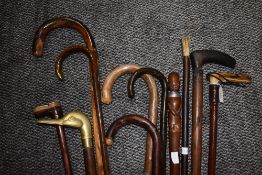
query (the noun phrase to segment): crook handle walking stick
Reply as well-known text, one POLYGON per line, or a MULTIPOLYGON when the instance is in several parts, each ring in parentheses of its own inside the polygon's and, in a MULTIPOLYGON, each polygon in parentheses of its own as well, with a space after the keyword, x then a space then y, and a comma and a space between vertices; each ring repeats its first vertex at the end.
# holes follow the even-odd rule
POLYGON ((96 158, 98 165, 98 172, 104 172, 105 174, 109 174, 109 168, 107 150, 105 143, 104 126, 102 117, 101 102, 101 96, 99 78, 99 70, 97 61, 98 59, 96 54, 93 54, 89 51, 83 46, 79 45, 75 45, 75 46, 68 47, 64 49, 58 57, 55 64, 55 68, 57 77, 61 80, 63 79, 62 64, 65 58, 71 54, 80 52, 84 54, 89 58, 90 66, 90 76, 91 88, 92 104, 93 122, 94 134, 96 147, 96 158), (103 159, 106 163, 101 162, 103 159))
POLYGON ((124 127, 124 126, 132 124, 137 125, 145 129, 151 136, 153 144, 153 149, 152 168, 152 175, 161 175, 161 140, 160 136, 157 131, 156 127, 146 118, 142 116, 138 115, 127 115, 119 118, 112 123, 109 128, 106 135, 107 141, 107 145, 112 145, 113 142, 112 139, 120 128, 124 127))
POLYGON ((182 140, 181 144, 182 146, 181 151, 182 149, 181 156, 181 171, 182 175, 188 175, 188 151, 189 141, 188 143, 189 137, 189 93, 190 73, 190 57, 189 59, 190 51, 190 37, 183 37, 182 40, 183 60, 183 82, 182 101, 182 140))
POLYGON ((179 92, 180 84, 179 79, 179 75, 177 72, 173 72, 169 74, 168 79, 168 87, 169 91, 167 99, 168 109, 168 115, 169 135, 169 143, 170 163, 170 175, 180 175, 180 166, 179 153, 180 145, 181 125, 181 118, 180 114, 181 106, 181 98, 179 92))
MULTIPOLYGON (((114 82, 121 76, 125 74, 133 74, 134 72, 142 67, 135 64, 124 64, 117 67, 108 74, 104 82, 102 90, 102 102, 106 104, 110 104, 112 101, 112 90, 114 82)), ((153 77, 149 75, 145 75, 141 77, 145 80, 149 90, 149 109, 148 113, 149 119, 155 126, 157 124, 158 106, 158 93, 157 86, 153 77)), ((146 150, 144 166, 144 173, 147 174, 151 174, 152 168, 152 153, 153 145, 152 140, 149 134, 148 133, 146 144, 146 150)))
POLYGON ((162 174, 166 174, 166 154, 167 134, 167 113, 166 109, 167 89, 167 81, 165 76, 159 71, 153 68, 142 68, 138 70, 130 77, 128 84, 128 96, 131 98, 133 98, 135 94, 134 87, 135 81, 143 75, 146 74, 148 74, 158 79, 161 85, 162 89, 161 100, 160 119, 160 133, 162 141, 162 146, 163 144, 162 151, 162 159, 161 164, 162 174))
POLYGON ((210 73, 206 76, 210 84, 209 87, 209 91, 210 111, 210 121, 209 140, 209 144, 208 165, 208 175, 215 175, 216 173, 216 157, 217 137, 217 126, 218 114, 219 94, 219 89, 221 84, 231 85, 244 86, 249 85, 251 82, 251 78, 249 75, 245 74, 236 74, 221 72, 212 72, 214 73, 210 73))
MULTIPOLYGON (((67 17, 59 17, 50 20, 46 22, 40 27, 36 33, 35 38, 33 44, 33 55, 40 57, 43 55, 43 50, 45 42, 45 39, 49 32, 55 29, 60 28, 70 28, 75 30, 79 32, 83 37, 86 46, 82 48, 82 51, 85 47, 89 55, 92 59, 90 66, 91 79, 92 79, 91 83, 92 103, 93 116, 94 130, 94 136, 96 147, 96 160, 98 168, 98 175, 110 175, 109 169, 109 165, 107 152, 104 141, 104 132, 102 114, 100 101, 101 103, 100 91, 99 78, 98 71, 99 73, 98 66, 98 55, 96 49, 96 47, 90 32, 86 26, 79 21, 75 19, 67 17)), ((57 75, 60 80, 62 79, 62 74, 59 72, 57 72, 57 75)), ((60 70, 59 65, 56 65, 56 70, 60 70)), ((71 52, 70 48, 68 52, 71 52)))
MULTIPOLYGON (((59 102, 52 102, 47 105, 39 106, 34 109, 32 111, 36 118, 38 119, 46 117, 49 117, 53 119, 58 119, 63 117, 63 112, 59 102)), ((56 132, 57 132, 60 149, 64 167, 65 175, 72 175, 72 169, 68 151, 64 128, 63 126, 57 126, 56 128, 56 132)))
POLYGON ((39 119, 37 122, 38 124, 53 125, 63 126, 75 128, 79 128, 81 132, 82 145, 83 149, 85 164, 86 171, 86 175, 96 175, 96 170, 94 154, 93 152, 92 139, 91 125, 89 120, 87 116, 80 112, 74 111, 76 112, 70 112, 68 113, 60 119, 39 119))

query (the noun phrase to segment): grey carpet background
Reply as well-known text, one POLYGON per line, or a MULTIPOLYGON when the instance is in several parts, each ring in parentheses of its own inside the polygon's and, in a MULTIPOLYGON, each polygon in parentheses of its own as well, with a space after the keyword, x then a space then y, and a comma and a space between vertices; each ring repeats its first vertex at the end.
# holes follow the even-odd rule
MULTIPOLYGON (((67 0, 53 1, 49 0, 21 1, 9 1, 1 0, 0 5, 1 24, 0 51, 0 106, 1 135, 0 174, 32 174, 45 175, 64 174, 54 127, 37 126, 36 121, 31 111, 34 107, 56 100, 61 100, 64 113, 74 110, 80 110, 89 115, 91 120, 91 99, 89 91, 89 83, 88 62, 83 54, 75 54, 69 57, 64 63, 65 81, 59 82, 56 78, 54 72, 54 62, 55 58, 65 46, 83 43, 83 39, 77 32, 67 29, 56 30, 49 34, 45 47, 45 53, 43 58, 34 58, 31 53, 33 37, 36 30, 46 20, 59 16, 70 16, 78 19, 88 26, 93 35, 99 52, 100 77, 101 85, 108 72, 120 64, 129 63, 134 63, 144 66, 149 66, 160 70, 166 75, 173 70, 177 71, 182 75, 182 56, 180 39, 186 35, 190 35, 192 40, 191 51, 198 49, 216 49, 227 53, 236 58, 237 62, 237 69, 228 71, 249 73, 253 79, 252 85, 246 88, 228 86, 224 86, 224 103, 219 105, 217 174, 262 175, 262 153, 261 149, 262 141, 261 130, 262 126, 261 115, 262 100, 261 57, 261 18, 262 0, 238 1, 206 0, 190 1, 175 0, 145 1, 97 1, 81 0, 71 1, 67 0)), ((145 131, 135 126, 124 127, 117 135, 113 146, 109 148, 111 174, 142 174, 145 148, 145 131)), ((113 89, 113 104, 103 106, 105 129, 117 118, 125 114, 136 113, 146 115, 148 108, 148 92, 145 84, 141 79, 137 82, 135 99, 128 99, 126 88, 128 76, 124 76, 117 81, 113 89)), ((66 129, 74 174, 84 174, 84 170, 79 131, 74 129, 66 129)), ((203 129, 203 150, 202 173, 207 175, 207 154, 209 121, 208 114, 208 86, 205 81, 203 129)), ((206 65, 204 73, 216 70, 228 70, 222 67, 206 65)))

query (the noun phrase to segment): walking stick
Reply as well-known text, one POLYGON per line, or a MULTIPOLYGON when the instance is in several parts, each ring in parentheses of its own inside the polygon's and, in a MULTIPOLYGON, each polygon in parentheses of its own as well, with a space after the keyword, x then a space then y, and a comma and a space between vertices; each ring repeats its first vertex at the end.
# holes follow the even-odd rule
MULTIPOLYGON (((96 159, 98 170, 98 175, 110 175, 109 168, 109 164, 107 150, 105 146, 105 142, 102 113, 101 108, 101 103, 99 79, 98 71, 98 55, 96 49, 95 44, 91 35, 91 34, 86 26, 76 19, 64 17, 60 17, 47 21, 43 25, 39 27, 38 31, 36 33, 33 45, 33 55, 40 57, 43 55, 43 50, 45 42, 46 36, 47 38, 48 33, 55 29, 60 28, 70 28, 78 31, 83 37, 86 46, 81 49, 87 48, 86 49, 92 60, 90 63, 91 84, 92 104, 92 111, 93 121, 94 135, 96 154, 96 159)), ((62 74, 59 72, 55 72, 60 80, 62 79, 62 74)), ((59 64, 56 65, 56 70, 60 70, 59 64)))
MULTIPOLYGON (((63 80, 62 64, 65 58, 74 53, 82 53, 86 55, 89 59, 90 77, 91 87, 90 89, 92 98, 92 102, 93 106, 92 107, 94 135, 94 137, 100 137, 97 135, 101 135, 99 144, 96 143, 96 150, 99 150, 98 146, 99 147, 104 147, 99 149, 104 150, 103 154, 107 155, 107 149, 105 148, 105 143, 104 130, 103 126, 104 126, 102 118, 101 101, 101 96, 99 78, 99 71, 98 62, 97 64, 98 59, 94 54, 89 51, 83 46, 79 45, 75 45, 75 46, 68 47, 63 50, 58 57, 55 64, 55 68, 57 77, 61 80, 63 80)), ((104 157, 98 157, 102 155, 96 155, 97 159, 98 158, 102 160, 107 158, 104 157)), ((98 167, 98 173, 102 171, 102 167, 98 167)), ((104 173, 109 173, 109 168, 108 171, 104 171, 104 173)))
POLYGON ((190 37, 183 37, 182 40, 183 60, 183 82, 182 101, 182 139, 181 146, 182 144, 181 161, 181 174, 184 175, 188 175, 188 149, 189 141, 188 143, 189 137, 189 93, 190 73, 190 61, 189 57, 190 49, 190 37))
POLYGON ((136 80, 140 77, 145 74, 148 74, 158 79, 161 85, 162 89, 161 99, 160 118, 160 133, 162 141, 162 157, 161 164, 162 174, 166 174, 166 154, 167 134, 167 114, 166 109, 167 89, 167 81, 165 76, 159 71, 153 68, 142 68, 138 70, 130 77, 128 84, 128 96, 131 98, 133 98, 135 94, 134 88, 134 84, 136 80))
POLYGON ((203 93, 203 72, 202 65, 210 63, 217 64, 232 68, 234 68, 236 63, 235 59, 228 55, 224 53, 218 51, 212 50, 198 50, 191 53, 190 56, 192 64, 193 72, 193 86, 192 109, 192 157, 191 155, 192 163, 192 175, 201 175, 201 168, 202 146, 202 119, 203 111, 202 113, 203 93))
POLYGON ((221 72, 213 72, 215 73, 210 73, 206 76, 210 84, 209 87, 209 91, 210 111, 210 123, 209 144, 208 165, 208 175, 215 175, 216 173, 216 157, 217 137, 217 125, 218 113, 219 93, 219 89, 221 84, 232 85, 240 85, 242 86, 247 85, 251 83, 251 77, 246 74, 236 74, 221 72))
MULTIPOLYGON (((112 101, 112 90, 114 82, 121 76, 127 74, 132 74, 141 67, 137 65, 133 64, 125 64, 117 67, 108 74, 104 82, 103 87, 101 92, 102 94, 102 102, 106 104, 110 104, 112 101)), ((153 77, 149 75, 145 75, 141 77, 145 80, 149 90, 149 111, 148 113, 149 119, 155 126, 157 122, 158 108, 158 92, 157 87, 155 81, 153 77)), ((152 140, 149 134, 148 133, 146 144, 146 150, 144 166, 144 173, 147 174, 152 174, 152 153, 153 145, 152 140)))
POLYGON ((170 163, 170 175, 180 175, 180 166, 179 153, 180 145, 181 125, 181 118, 180 114, 181 106, 181 98, 179 93, 180 85, 179 79, 179 75, 177 72, 173 72, 169 74, 168 79, 168 87, 169 91, 167 99, 168 109, 168 115, 169 135, 169 143, 170 163))
POLYGON ((71 112, 66 114, 63 118, 59 119, 39 119, 37 122, 38 124, 53 125, 68 126, 66 127, 80 128, 83 150, 84 159, 85 163, 86 175, 96 175, 96 168, 94 154, 93 152, 92 139, 91 125, 89 120, 87 116, 80 112, 71 112))
POLYGON ((112 145, 113 142, 112 139, 120 128, 124 127, 124 126, 132 124, 137 125, 145 129, 150 135, 152 139, 153 146, 152 171, 152 175, 161 175, 161 138, 157 131, 157 130, 154 124, 153 124, 146 118, 142 116, 138 115, 127 115, 119 118, 112 123, 109 128, 106 135, 108 145, 112 145))
MULTIPOLYGON (((46 117, 49 117, 53 119, 59 119, 63 117, 63 112, 59 102, 52 102, 47 105, 39 106, 34 109, 32 111, 36 118, 38 119, 46 117)), ((56 128, 56 132, 57 132, 60 149, 64 167, 65 175, 72 175, 72 169, 69 156, 66 138, 65 135, 64 127, 62 126, 57 126, 56 128)))

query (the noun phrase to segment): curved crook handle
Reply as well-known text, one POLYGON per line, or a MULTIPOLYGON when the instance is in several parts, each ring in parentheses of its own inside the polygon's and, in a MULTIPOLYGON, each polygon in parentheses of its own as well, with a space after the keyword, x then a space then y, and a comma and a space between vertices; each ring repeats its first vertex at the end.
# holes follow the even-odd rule
MULTIPOLYGON (((92 69, 93 71, 93 67, 97 66, 97 64, 98 58, 96 54, 91 54, 97 52, 90 52, 85 46, 81 45, 73 45, 75 46, 71 46, 64 48, 64 49, 57 58, 55 64, 55 73, 57 77, 59 80, 63 80, 64 76, 63 77, 62 65, 64 60, 70 55, 76 53, 82 53, 86 55, 89 59, 90 65, 90 69, 92 69)), ((98 74, 98 72, 93 72, 90 70, 90 73, 93 74, 98 74)))
MULTIPOLYGON (((133 74, 134 72, 142 67, 135 64, 124 64, 117 67, 110 72, 107 76, 104 82, 102 90, 102 102, 106 104, 110 104, 112 101, 112 91, 113 85, 116 80, 123 75, 128 74, 133 74)), ((148 111, 149 120, 155 125, 157 124, 158 106, 158 91, 156 83, 153 77, 149 75, 144 75, 141 77, 145 80, 149 90, 149 113, 148 111)), ((150 135, 147 136, 146 147, 146 153, 144 165, 144 172, 150 174, 151 174, 152 168, 152 146, 153 148, 152 141, 150 135)))
POLYGON ((96 148, 95 146, 96 152, 96 160, 98 168, 98 174, 102 174, 109 175, 109 162, 108 158, 107 149, 105 143, 104 125, 103 121, 101 105, 101 96, 100 87, 99 76, 98 57, 97 52, 88 50, 85 46, 80 45, 76 45, 74 46, 68 47, 64 49, 58 57, 56 61, 55 68, 57 77, 61 80, 63 79, 62 72, 62 64, 65 58, 71 54, 75 53, 79 53, 79 52, 84 54, 89 58, 90 76, 91 87, 92 105, 93 123, 94 133, 94 137, 96 148))
POLYGON ((33 49, 32 51, 34 56, 38 56, 39 57, 43 56, 43 50, 45 42, 46 36, 47 38, 48 33, 55 29, 60 28, 69 28, 73 29, 77 31, 81 34, 84 39, 84 41, 88 50, 95 50, 96 47, 91 34, 88 28, 81 22, 76 19, 68 17, 59 17, 47 21, 40 26, 35 35, 34 41, 33 44, 33 49))
POLYGON ((152 175, 160 175, 161 173, 161 166, 160 168, 161 160, 161 138, 158 133, 156 127, 146 118, 142 116, 138 115, 127 115, 119 118, 111 124, 107 132, 106 136, 108 145, 112 145, 113 142, 112 139, 115 135, 119 129, 127 125, 131 125, 132 124, 137 125, 145 129, 151 136, 153 143, 153 148, 152 171, 152 175))
POLYGON ((162 89, 161 100, 160 119, 160 132, 162 139, 162 146, 163 144, 162 150, 163 148, 162 155, 162 159, 161 163, 163 174, 166 174, 166 153, 167 133, 167 115, 166 106, 167 92, 168 94, 167 87, 167 80, 165 76, 159 71, 157 69, 151 68, 141 68, 135 72, 129 80, 128 85, 128 96, 131 98, 133 98, 135 94, 134 87, 134 85, 135 81, 143 75, 146 74, 148 74, 158 79, 161 85, 162 89))

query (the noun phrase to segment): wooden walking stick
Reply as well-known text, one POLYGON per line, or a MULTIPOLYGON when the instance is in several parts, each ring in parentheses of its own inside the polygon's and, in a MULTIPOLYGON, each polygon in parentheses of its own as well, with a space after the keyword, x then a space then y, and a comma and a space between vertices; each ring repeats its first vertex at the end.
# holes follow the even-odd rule
POLYGON ((210 63, 217 64, 232 68, 234 68, 236 63, 235 59, 228 55, 222 52, 213 50, 199 50, 192 52, 190 55, 193 71, 193 86, 192 109, 192 157, 191 155, 192 163, 192 175, 201 175, 201 169, 202 147, 202 119, 203 111, 202 113, 203 101, 203 72, 202 65, 210 63))
POLYGON ((207 76, 207 80, 210 82, 209 89, 210 113, 210 123, 209 144, 208 165, 208 175, 215 175, 216 173, 216 157, 217 137, 217 130, 218 110, 219 96, 220 96, 219 92, 219 88, 221 88, 221 84, 232 85, 245 86, 250 84, 251 82, 251 77, 246 74, 237 74, 222 72, 215 72, 213 73, 209 73, 207 76))
MULTIPOLYGON (((45 42, 46 36, 47 38, 48 33, 55 29, 60 28, 68 28, 73 29, 79 32, 83 37, 86 46, 81 46, 82 48, 78 50, 84 50, 92 58, 90 62, 91 85, 92 103, 92 110, 94 133, 94 137, 96 148, 95 146, 96 152, 96 160, 98 171, 98 175, 110 175, 109 168, 109 164, 107 150, 105 143, 104 129, 102 113, 101 106, 101 98, 99 81, 98 58, 96 47, 90 32, 86 26, 79 21, 75 19, 66 17, 60 17, 48 21, 41 25, 36 33, 33 45, 33 55, 40 57, 43 55, 43 50, 45 42)), ((61 81, 62 77, 59 71, 55 73, 61 81)), ((56 63, 56 70, 60 70, 60 65, 56 63)), ((72 51, 69 49, 65 49, 69 52, 72 51)))
POLYGON ((189 93, 190 73, 190 60, 189 56, 190 52, 190 37, 183 37, 182 40, 183 60, 183 82, 182 101, 182 138, 181 147, 182 145, 181 152, 181 174, 184 175, 188 175, 188 151, 189 141, 188 143, 189 137, 189 93))
POLYGON ((95 159, 93 151, 92 136, 91 125, 89 120, 87 116, 80 112, 71 112, 66 114, 63 118, 59 119, 40 119, 36 122, 39 124, 52 125, 66 126, 67 127, 80 128, 83 150, 84 159, 85 163, 86 175, 96 175, 96 170, 95 159))
POLYGON ((133 98, 135 94, 134 87, 134 85, 137 79, 141 77, 142 75, 147 74, 148 74, 154 77, 159 80, 160 83, 162 88, 161 99, 160 118, 160 133, 162 141, 162 157, 161 164, 162 174, 166 174, 166 155, 167 135, 167 113, 166 109, 167 89, 167 81, 165 76, 159 71, 153 68, 140 68, 142 69, 138 69, 130 78, 128 84, 128 96, 131 98, 133 98))
MULTIPOLYGON (((49 103, 48 105, 39 106, 32 110, 33 113, 37 119, 43 118, 45 117, 49 117, 53 119, 59 119, 63 117, 63 112, 60 104, 57 100, 56 102, 49 103)), ((69 155, 68 150, 65 134, 63 126, 57 126, 56 128, 56 132, 57 132, 60 149, 64 167, 65 175, 72 175, 72 169, 69 155)))
MULTIPOLYGON (((106 144, 105 143, 104 130, 103 126, 104 126, 102 118, 101 101, 101 95, 100 88, 99 75, 98 58, 89 51, 83 46, 79 45, 75 45, 75 46, 68 47, 63 50, 58 57, 55 64, 55 68, 57 77, 61 80, 63 79, 62 64, 65 58, 74 53, 82 53, 86 55, 89 59, 90 77, 91 86, 90 89, 92 98, 93 122, 94 133, 94 137, 100 137, 100 141, 97 145, 96 139, 95 141, 96 145, 96 150, 100 150, 98 149, 104 150, 103 154, 107 155, 107 148, 105 148, 106 144), (103 149, 100 147, 104 147, 103 149)), ((109 173, 109 168, 108 171, 101 171, 103 170, 101 166, 98 166, 98 175, 99 173, 100 172, 109 173)), ((99 157, 102 155, 96 155, 96 158, 100 160, 107 159, 107 161, 109 160, 105 157, 99 157)))
POLYGON ((170 164, 170 175, 180 175, 180 158, 179 153, 180 145, 181 125, 181 118, 180 114, 181 108, 181 98, 179 93, 180 85, 179 79, 179 75, 177 72, 173 72, 169 74, 168 79, 168 87, 169 91, 167 99, 168 109, 168 116, 169 136, 169 144, 170 164))
POLYGON ((137 125, 145 129, 150 135, 152 139, 153 146, 152 171, 152 175, 162 175, 161 172, 161 138, 157 131, 157 130, 154 124, 153 124, 146 118, 142 116, 138 115, 127 115, 119 118, 112 123, 109 128, 106 135, 107 141, 107 145, 112 145, 113 142, 112 139, 120 128, 124 127, 124 126, 132 124, 137 125))
MULTIPOLYGON (((124 64, 117 67, 108 74, 104 82, 103 87, 101 92, 102 94, 102 102, 106 104, 110 104, 112 101, 112 90, 114 82, 120 77, 125 74, 132 74, 141 67, 135 64, 124 64)), ((145 80, 149 90, 149 109, 148 113, 149 119, 155 126, 157 122, 158 108, 158 92, 157 87, 155 81, 153 77, 149 75, 145 75, 141 77, 145 80)), ((146 150, 144 166, 144 173, 147 174, 152 174, 152 153, 153 145, 152 140, 149 134, 148 133, 146 144, 146 150)))

